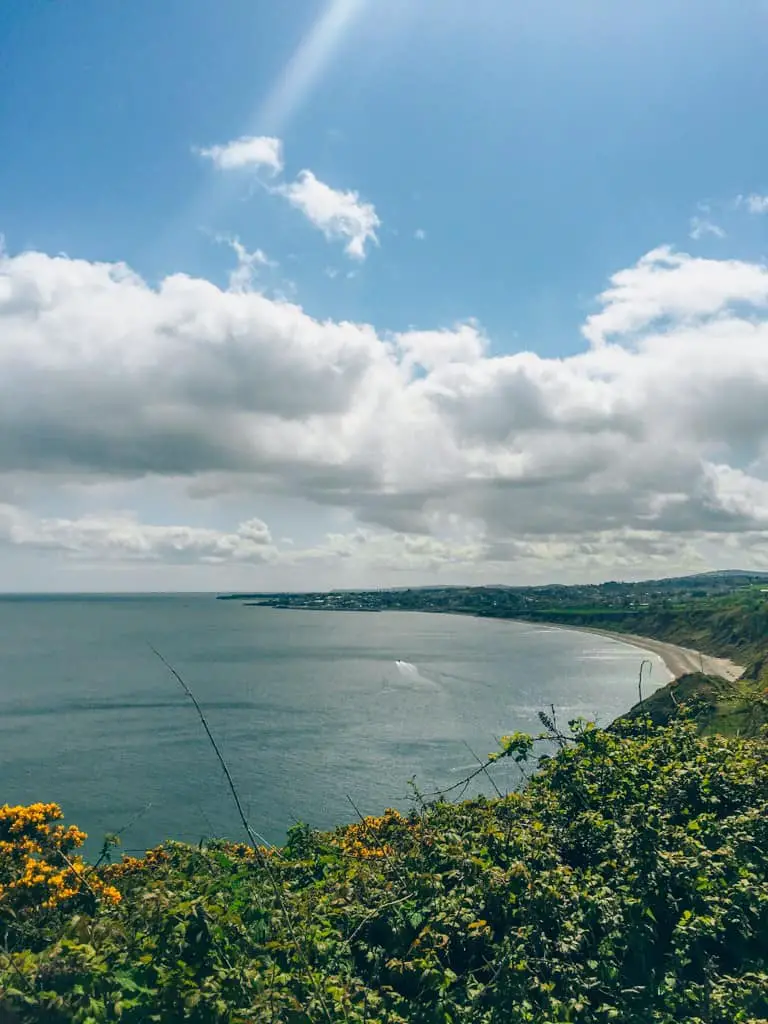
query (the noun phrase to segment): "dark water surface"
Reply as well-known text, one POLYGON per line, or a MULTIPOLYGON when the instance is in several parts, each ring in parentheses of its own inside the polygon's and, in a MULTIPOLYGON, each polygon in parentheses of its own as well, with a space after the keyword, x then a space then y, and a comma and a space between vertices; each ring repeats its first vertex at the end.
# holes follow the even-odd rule
MULTIPOLYGON (((539 730, 536 712, 554 702, 564 720, 581 714, 606 723, 634 703, 637 672, 643 652, 605 638, 565 630, 460 617, 406 613, 325 613, 249 608, 203 595, 0 598, 0 802, 59 801, 69 819, 91 834, 91 852, 105 834, 133 822, 124 835, 124 847, 142 849, 169 837, 195 842, 206 835, 240 835, 222 774, 191 705, 147 645, 154 644, 192 687, 225 754, 254 827, 277 843, 295 819, 323 828, 354 818, 347 794, 365 814, 409 805, 409 777, 424 790, 457 782, 473 763, 466 744, 483 757, 497 746, 495 736, 518 729, 539 730)), ((516 775, 500 765, 499 785, 512 789, 516 775)), ((655 657, 652 677, 658 686, 668 678, 655 657)))

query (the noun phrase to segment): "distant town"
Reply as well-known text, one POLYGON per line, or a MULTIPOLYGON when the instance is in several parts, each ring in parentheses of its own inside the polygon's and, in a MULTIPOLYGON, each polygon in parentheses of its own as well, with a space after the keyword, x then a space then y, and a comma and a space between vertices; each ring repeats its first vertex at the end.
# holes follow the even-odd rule
POLYGON ((399 611, 464 614, 485 617, 590 625, 657 636, 664 633, 682 619, 688 620, 694 612, 699 619, 724 614, 734 601, 750 604, 763 613, 768 602, 768 573, 728 570, 674 578, 635 582, 609 582, 592 585, 554 585, 533 587, 493 586, 461 587, 428 587, 298 593, 248 593, 221 595, 219 599, 240 601, 249 605, 285 609, 368 612, 399 611))

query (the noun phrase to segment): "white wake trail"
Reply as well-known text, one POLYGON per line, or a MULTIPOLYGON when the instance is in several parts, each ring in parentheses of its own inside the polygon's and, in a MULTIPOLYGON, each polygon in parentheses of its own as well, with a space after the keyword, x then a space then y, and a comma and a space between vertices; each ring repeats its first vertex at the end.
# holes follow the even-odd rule
POLYGON ((439 684, 423 675, 414 664, 403 660, 395 660, 395 665, 402 680, 417 688, 439 690, 441 688, 439 684))

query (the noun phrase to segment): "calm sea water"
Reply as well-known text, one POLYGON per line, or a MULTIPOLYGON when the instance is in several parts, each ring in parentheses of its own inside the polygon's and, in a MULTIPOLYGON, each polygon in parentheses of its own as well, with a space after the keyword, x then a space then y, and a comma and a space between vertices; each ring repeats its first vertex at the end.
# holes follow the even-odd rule
MULTIPOLYGON (((472 750, 483 757, 496 747, 496 736, 518 729, 538 730, 537 711, 555 703, 563 720, 583 714, 605 724, 634 703, 637 672, 643 652, 595 635, 462 617, 401 613, 323 613, 250 608, 204 596, 157 596, 0 598, 0 802, 58 801, 69 819, 89 832, 91 853, 106 832, 127 827, 122 840, 126 849, 143 849, 168 837, 196 842, 207 835, 241 835, 222 774, 190 703, 147 645, 154 644, 183 676, 200 701, 232 771, 253 826, 274 843, 296 819, 323 828, 355 818, 349 797, 363 813, 380 813, 386 806, 409 807, 409 778, 424 791, 453 784, 472 768, 472 750)), ((514 788, 515 772, 499 765, 498 785, 514 788)), ((655 658, 652 678, 660 685, 669 677, 655 658)))

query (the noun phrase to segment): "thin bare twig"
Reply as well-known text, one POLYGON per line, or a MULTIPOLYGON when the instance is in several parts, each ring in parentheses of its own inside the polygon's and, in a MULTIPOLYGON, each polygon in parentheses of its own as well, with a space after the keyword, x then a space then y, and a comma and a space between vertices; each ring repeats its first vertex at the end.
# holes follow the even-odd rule
POLYGON ((494 761, 490 759, 466 777, 458 782, 446 788, 428 792, 424 794, 427 798, 434 797, 444 797, 445 795, 462 787, 466 788, 468 784, 477 776, 483 773, 494 761))
POLYGON ((503 799, 503 795, 490 774, 487 769, 487 765, 483 764, 481 759, 465 740, 463 741, 464 745, 482 768, 488 780, 495 791, 499 799, 503 799))
POLYGON ((150 642, 148 646, 178 682, 186 695, 193 704, 212 747, 223 771, 240 819, 249 841, 254 847, 258 845, 255 840, 262 838, 252 831, 246 817, 236 788, 228 767, 208 725, 206 718, 198 701, 186 683, 177 671, 150 642))
POLYGON ((118 830, 109 834, 105 840, 102 851, 95 863, 89 869, 86 873, 87 876, 98 869, 106 858, 109 849, 111 845, 118 846, 117 842, 110 843, 107 841, 110 837, 115 841, 138 821, 152 806, 152 802, 149 802, 143 809, 136 814, 123 826, 118 830))
POLYGON ((272 887, 292 941, 307 973, 309 981, 326 1019, 333 1024, 333 1020, 324 996, 316 979, 306 953, 296 931, 289 908, 284 898, 282 890, 272 870, 267 857, 256 840, 261 838, 251 827, 245 815, 237 790, 226 762, 213 736, 201 707, 190 688, 177 671, 150 642, 148 646, 178 682, 187 696, 193 704, 224 773, 240 818, 249 841, 272 887))
POLYGON ((94 902, 94 909, 98 901, 97 894, 88 881, 87 875, 87 871, 78 871, 76 866, 66 854, 62 850, 57 848, 55 852, 63 859, 71 871, 75 878, 80 880, 85 886, 94 902))
POLYGON ((638 692, 639 702, 642 711, 642 708, 644 701, 642 689, 642 682, 643 670, 646 665, 649 667, 649 675, 652 674, 652 662, 648 659, 643 659, 640 664, 638 680, 638 692))

